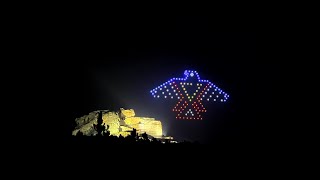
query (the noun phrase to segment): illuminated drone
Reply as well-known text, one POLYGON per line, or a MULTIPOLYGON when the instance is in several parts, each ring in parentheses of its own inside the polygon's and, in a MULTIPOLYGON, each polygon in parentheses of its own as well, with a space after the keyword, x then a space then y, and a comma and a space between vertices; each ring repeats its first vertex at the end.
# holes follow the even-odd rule
POLYGON ((191 119, 202 120, 201 114, 207 111, 203 106, 202 101, 225 102, 229 98, 228 94, 224 92, 218 87, 211 82, 207 80, 201 80, 199 75, 196 71, 188 70, 184 70, 184 78, 173 78, 159 86, 150 91, 154 98, 178 99, 177 103, 173 109, 174 112, 178 112, 177 113, 176 119, 191 119))

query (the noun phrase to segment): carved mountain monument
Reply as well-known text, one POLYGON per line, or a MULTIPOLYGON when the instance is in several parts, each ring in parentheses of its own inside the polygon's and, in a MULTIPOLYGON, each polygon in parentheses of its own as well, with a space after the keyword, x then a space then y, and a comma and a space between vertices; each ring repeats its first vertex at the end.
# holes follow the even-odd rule
POLYGON ((84 135, 89 136, 95 135, 97 134, 92 125, 97 124, 97 120, 99 112, 102 112, 102 116, 103 122, 107 128, 109 126, 110 135, 117 136, 121 135, 125 137, 129 135, 133 129, 136 129, 138 134, 146 133, 151 136, 157 138, 162 138, 162 126, 161 121, 154 119, 156 118, 142 117, 136 117, 133 109, 126 110, 122 108, 120 108, 119 112, 115 112, 107 110, 94 111, 84 116, 75 119, 76 125, 75 129, 73 130, 72 135, 76 135, 80 130, 84 135))

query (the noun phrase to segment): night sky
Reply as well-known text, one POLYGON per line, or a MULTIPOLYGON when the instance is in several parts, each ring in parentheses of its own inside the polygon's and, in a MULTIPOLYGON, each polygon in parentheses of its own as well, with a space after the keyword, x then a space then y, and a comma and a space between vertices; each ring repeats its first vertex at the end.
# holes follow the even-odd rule
POLYGON ((85 115, 92 111, 102 109, 117 110, 121 107, 134 109, 137 116, 153 117, 162 121, 164 133, 179 140, 198 141, 202 143, 256 143, 261 135, 263 125, 268 119, 268 115, 272 110, 273 71, 271 63, 259 61, 256 56, 257 42, 257 34, 253 31, 238 31, 230 29, 225 32, 218 32, 212 18, 200 16, 147 17, 128 17, 121 21, 117 19, 108 20, 103 26, 94 24, 78 22, 73 22, 71 30, 67 30, 64 34, 65 40, 61 49, 64 53, 59 61, 59 73, 56 77, 60 79, 58 91, 61 102, 56 111, 60 116, 59 120, 66 127, 62 133, 67 137, 71 134, 70 125, 75 118, 85 115), (188 69, 197 71, 202 79, 209 80, 231 96, 226 103, 205 103, 206 112, 203 120, 177 120, 172 109, 176 101, 158 99, 151 97, 150 90, 174 77, 183 77, 183 72, 188 69))

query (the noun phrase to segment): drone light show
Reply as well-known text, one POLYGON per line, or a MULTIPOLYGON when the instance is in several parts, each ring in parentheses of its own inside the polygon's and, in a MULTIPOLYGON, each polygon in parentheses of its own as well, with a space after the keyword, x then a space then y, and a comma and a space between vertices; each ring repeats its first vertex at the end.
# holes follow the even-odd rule
POLYGON ((172 110, 177 113, 176 119, 186 119, 202 120, 203 118, 202 113, 204 113, 208 110, 203 106, 203 101, 214 102, 226 102, 229 97, 229 95, 223 91, 218 87, 214 84, 208 80, 202 80, 199 75, 197 71, 189 70, 184 70, 184 78, 173 78, 162 84, 150 91, 150 92, 154 98, 159 98, 174 99, 178 101, 172 110))

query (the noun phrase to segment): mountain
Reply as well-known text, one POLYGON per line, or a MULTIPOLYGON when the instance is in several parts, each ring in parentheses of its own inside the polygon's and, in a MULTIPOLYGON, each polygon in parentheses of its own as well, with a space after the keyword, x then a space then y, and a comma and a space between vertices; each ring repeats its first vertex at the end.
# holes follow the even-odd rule
POLYGON ((102 112, 102 116, 103 122, 110 133, 110 135, 116 136, 120 136, 120 134, 125 137, 129 135, 133 129, 136 129, 138 134, 146 133, 150 136, 157 138, 161 138, 163 136, 162 131, 162 125, 160 120, 155 120, 155 118, 145 117, 136 117, 133 109, 127 109, 120 108, 119 112, 115 112, 107 110, 100 110, 94 111, 90 113, 79 118, 75 118, 76 128, 72 131, 72 135, 76 135, 80 130, 84 135, 89 136, 95 135, 98 133, 94 130, 93 125, 98 123, 97 122, 99 112, 102 112))

